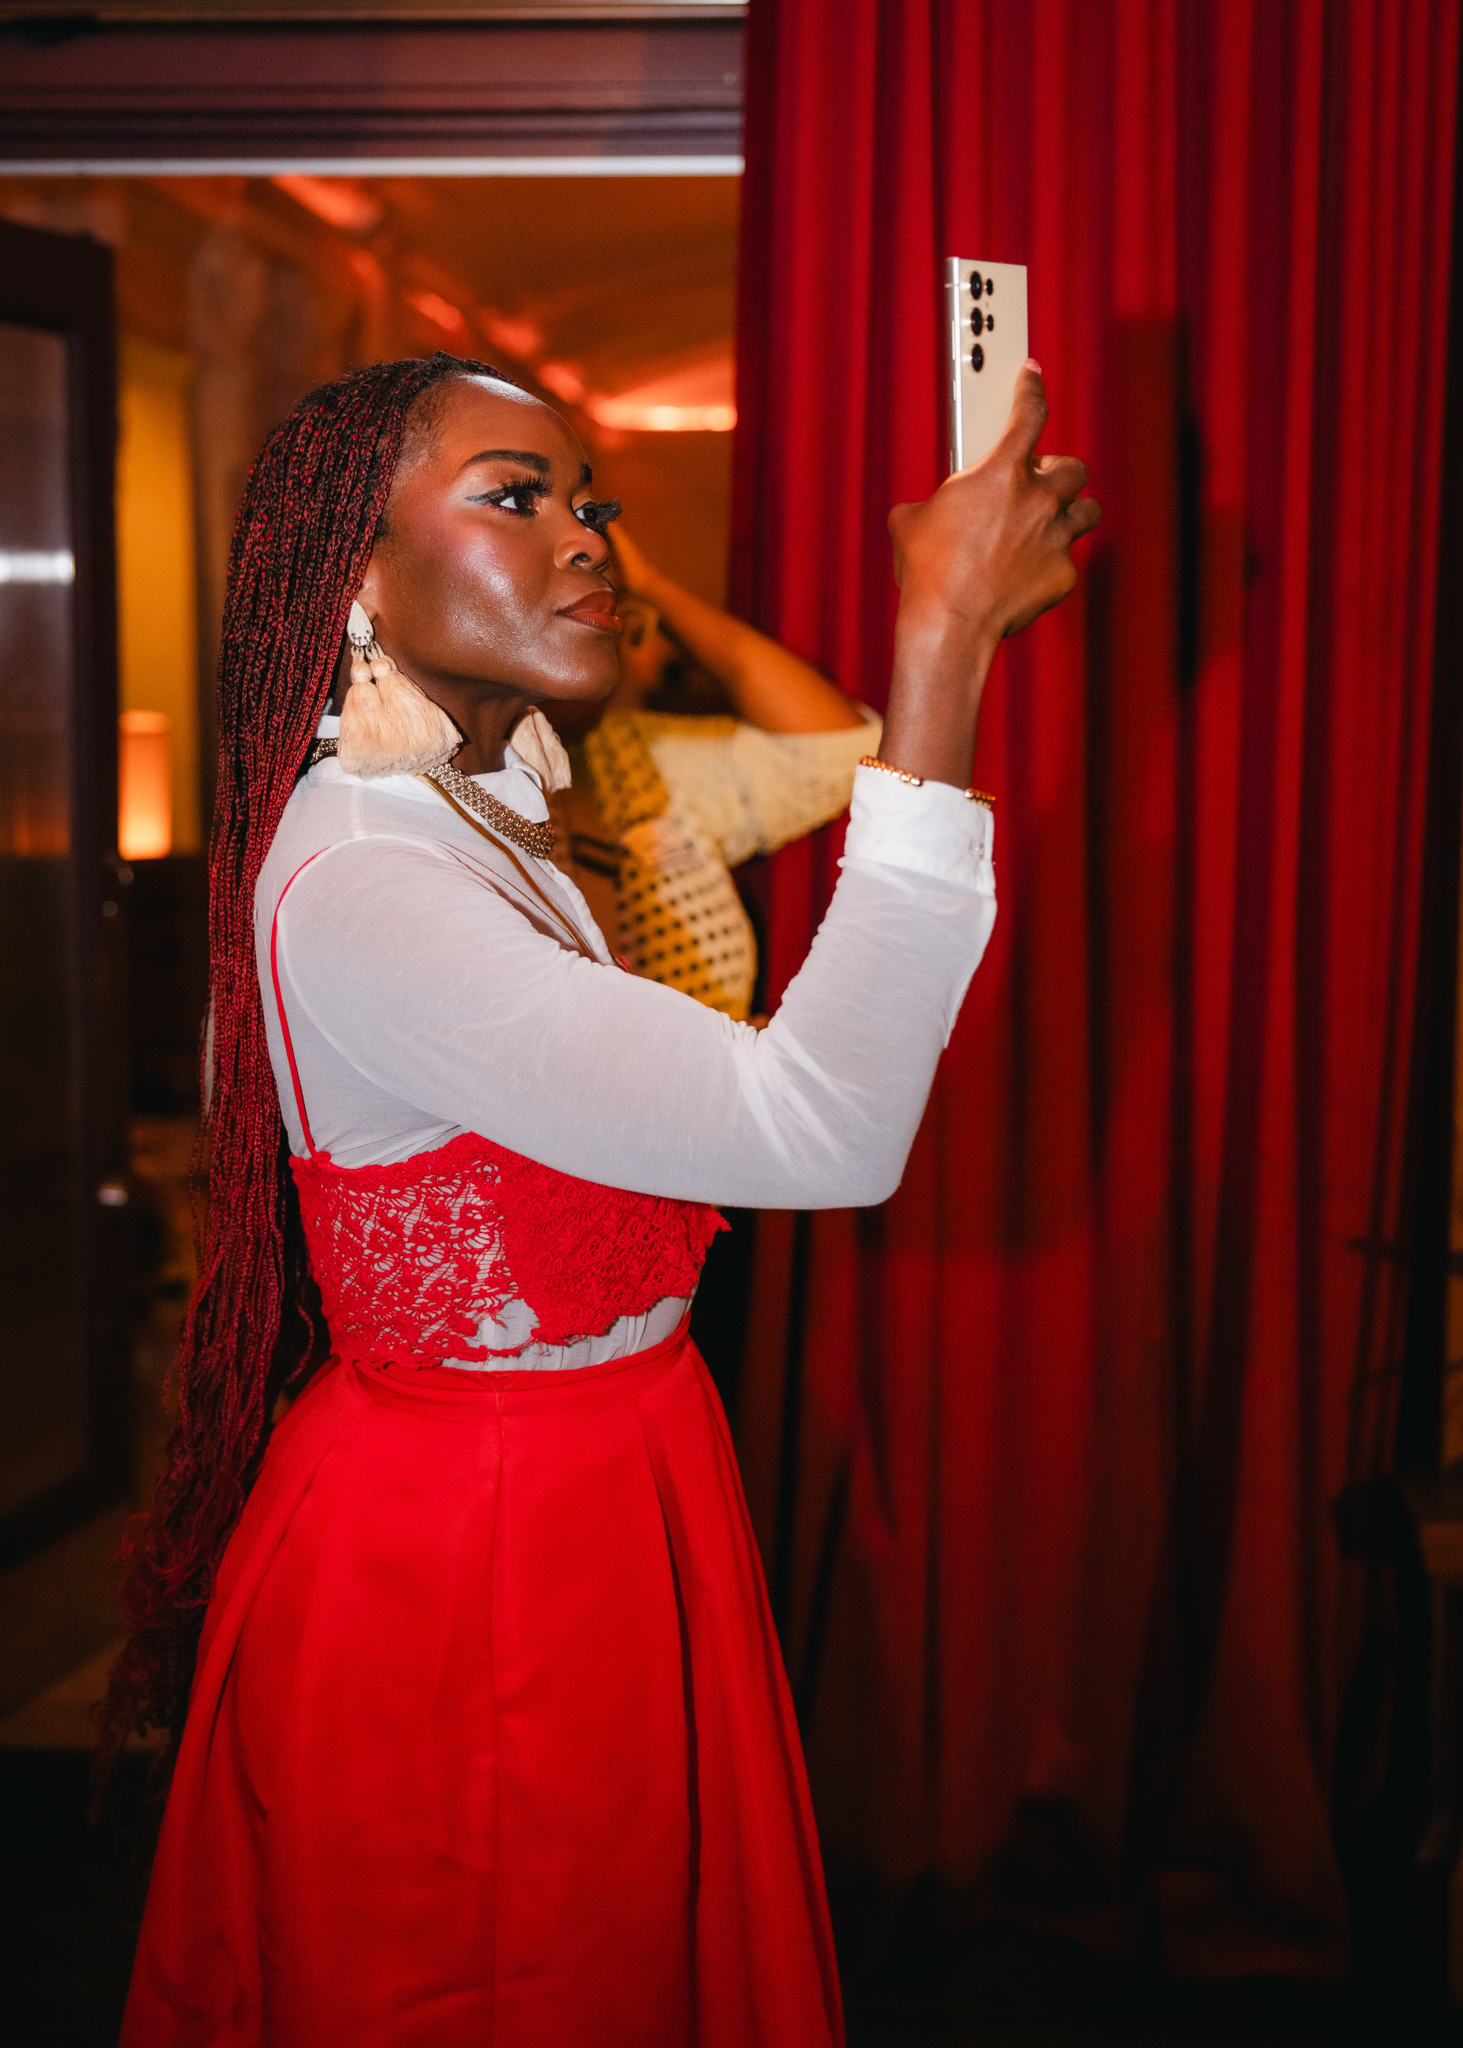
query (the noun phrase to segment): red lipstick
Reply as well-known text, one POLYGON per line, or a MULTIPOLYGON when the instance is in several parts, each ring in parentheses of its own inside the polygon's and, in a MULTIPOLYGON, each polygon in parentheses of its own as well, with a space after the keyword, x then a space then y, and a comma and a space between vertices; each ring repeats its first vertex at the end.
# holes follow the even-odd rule
POLYGON ((611 591, 590 593, 574 605, 560 609, 559 616, 574 620, 597 631, 619 635, 624 629, 615 609, 615 597, 611 591))

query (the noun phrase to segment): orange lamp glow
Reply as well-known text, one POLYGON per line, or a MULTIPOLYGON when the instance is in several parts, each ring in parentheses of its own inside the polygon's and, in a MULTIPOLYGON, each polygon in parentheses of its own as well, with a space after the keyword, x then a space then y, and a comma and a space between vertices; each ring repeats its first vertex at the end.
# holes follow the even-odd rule
POLYGON ((119 812, 118 851, 128 861, 165 856, 170 852, 172 837, 170 750, 171 719, 161 712, 135 710, 122 713, 119 719, 119 812))

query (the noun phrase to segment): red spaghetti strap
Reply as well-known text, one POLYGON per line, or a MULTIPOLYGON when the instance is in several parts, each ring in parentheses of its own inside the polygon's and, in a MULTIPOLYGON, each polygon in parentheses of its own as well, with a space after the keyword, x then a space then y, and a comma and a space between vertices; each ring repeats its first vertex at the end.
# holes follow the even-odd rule
POLYGON ((270 965, 278 1015, 285 1047, 294 1094, 308 1152, 314 1159, 316 1150, 303 1096, 290 1032, 283 1002, 277 961, 278 917, 285 896, 293 883, 306 868, 327 849, 320 849, 303 863, 288 880, 277 901, 271 927, 270 965))

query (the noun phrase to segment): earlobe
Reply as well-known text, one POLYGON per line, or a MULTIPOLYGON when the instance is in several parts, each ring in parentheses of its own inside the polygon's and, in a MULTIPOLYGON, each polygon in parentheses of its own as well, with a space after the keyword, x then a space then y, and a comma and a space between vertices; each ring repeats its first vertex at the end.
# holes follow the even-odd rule
POLYGON ((364 610, 372 622, 377 618, 380 608, 380 593, 377 583, 378 564, 377 551, 373 550, 355 600, 364 610))

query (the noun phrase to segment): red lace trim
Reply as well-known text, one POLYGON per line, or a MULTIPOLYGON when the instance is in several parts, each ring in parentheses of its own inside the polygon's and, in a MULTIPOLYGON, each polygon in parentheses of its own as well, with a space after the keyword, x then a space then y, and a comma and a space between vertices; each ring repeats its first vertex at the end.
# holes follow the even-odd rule
POLYGON ((429 1365, 515 1356, 530 1342, 564 1346, 606 1332, 620 1317, 645 1313, 662 1299, 692 1294, 708 1245, 725 1223, 712 1207, 616 1190, 556 1172, 475 1134, 460 1133, 443 1146, 395 1164, 341 1168, 322 1152, 291 1159, 311 1261, 337 1354, 360 1363, 429 1365), (516 1344, 497 1348, 474 1342, 481 1324, 518 1299, 532 1311, 537 1326, 516 1344))

